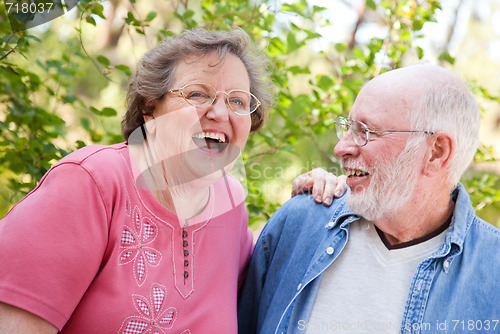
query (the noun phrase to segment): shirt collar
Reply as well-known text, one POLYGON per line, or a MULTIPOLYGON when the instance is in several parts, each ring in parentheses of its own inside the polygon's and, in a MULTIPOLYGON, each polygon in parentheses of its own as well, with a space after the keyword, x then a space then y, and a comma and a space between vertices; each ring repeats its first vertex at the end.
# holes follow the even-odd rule
MULTIPOLYGON (((445 237, 444 243, 436 255, 437 257, 444 256, 450 253, 453 244, 457 246, 457 253, 461 252, 465 237, 473 220, 472 218, 475 214, 468 194, 463 185, 459 183, 451 195, 456 198, 456 203, 449 229, 445 237)), ((337 226, 344 228, 353 222, 359 220, 360 216, 351 211, 347 206, 345 202, 347 193, 338 200, 341 201, 335 210, 331 218, 325 227, 328 229, 332 229, 337 226)))
POLYGON ((338 200, 341 201, 335 210, 325 228, 329 229, 333 229, 335 227, 340 225, 341 228, 344 228, 351 223, 360 219, 360 216, 351 211, 347 206, 345 202, 346 197, 347 193, 338 200))
POLYGON ((473 217, 475 216, 475 212, 470 200, 470 197, 462 184, 459 183, 453 192, 452 196, 456 197, 456 202, 449 230, 445 238, 445 245, 449 246, 448 251, 451 249, 451 245, 454 244, 458 246, 458 251, 460 252, 467 234, 473 221, 473 217))

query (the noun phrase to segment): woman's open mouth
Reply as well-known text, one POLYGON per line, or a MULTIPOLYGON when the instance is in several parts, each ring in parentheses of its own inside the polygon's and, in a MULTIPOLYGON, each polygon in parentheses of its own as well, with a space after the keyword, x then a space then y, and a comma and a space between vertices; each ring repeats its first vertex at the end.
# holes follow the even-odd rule
POLYGON ((223 133, 219 132, 207 131, 202 131, 204 132, 195 133, 192 137, 193 142, 202 150, 211 153, 222 153, 229 144, 229 138, 223 133))

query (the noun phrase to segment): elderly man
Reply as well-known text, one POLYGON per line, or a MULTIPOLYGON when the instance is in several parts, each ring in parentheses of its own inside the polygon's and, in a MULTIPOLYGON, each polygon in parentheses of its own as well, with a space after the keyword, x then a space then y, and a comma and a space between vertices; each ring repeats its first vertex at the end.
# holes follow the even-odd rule
POLYGON ((388 72, 373 79, 360 92, 350 112, 349 119, 339 117, 336 121, 339 144, 334 148, 348 177, 349 193, 328 207, 314 203, 310 196, 298 196, 290 200, 273 215, 261 235, 255 249, 246 282, 239 297, 239 333, 500 333, 500 231, 476 216, 467 193, 458 180, 472 159, 477 147, 480 117, 478 107, 472 94, 456 76, 439 66, 417 65, 388 72))

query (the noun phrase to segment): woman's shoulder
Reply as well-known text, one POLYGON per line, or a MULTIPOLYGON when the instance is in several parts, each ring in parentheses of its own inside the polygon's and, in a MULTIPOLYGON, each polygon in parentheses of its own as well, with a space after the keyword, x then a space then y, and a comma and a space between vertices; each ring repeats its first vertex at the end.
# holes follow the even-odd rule
MULTIPOLYGON (((60 174, 61 170, 67 171, 76 170, 80 170, 90 176, 98 185, 105 186, 117 185, 122 184, 125 179, 133 179, 127 147, 125 143, 110 145, 92 145, 84 147, 73 152, 66 156, 53 166, 47 174, 60 174)), ((72 180, 77 184, 79 180, 72 180)))
POLYGON ((60 160, 58 164, 68 163, 93 165, 107 167, 103 164, 119 159, 123 159, 123 155, 122 153, 127 147, 125 143, 118 143, 120 144, 108 145, 92 145, 86 146, 75 151, 66 156, 60 160))

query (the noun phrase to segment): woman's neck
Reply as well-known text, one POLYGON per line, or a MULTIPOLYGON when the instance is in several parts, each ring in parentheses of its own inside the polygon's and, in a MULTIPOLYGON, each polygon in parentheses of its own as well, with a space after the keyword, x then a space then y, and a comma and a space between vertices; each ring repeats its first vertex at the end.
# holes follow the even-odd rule
POLYGON ((161 204, 168 209, 176 214, 180 218, 185 221, 195 216, 199 215, 203 211, 207 204, 209 199, 210 189, 208 186, 203 188, 177 189, 170 189, 159 191, 152 191, 153 195, 157 200, 161 204))

